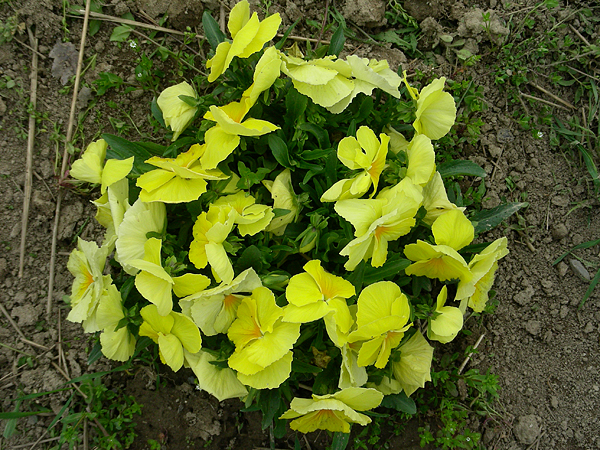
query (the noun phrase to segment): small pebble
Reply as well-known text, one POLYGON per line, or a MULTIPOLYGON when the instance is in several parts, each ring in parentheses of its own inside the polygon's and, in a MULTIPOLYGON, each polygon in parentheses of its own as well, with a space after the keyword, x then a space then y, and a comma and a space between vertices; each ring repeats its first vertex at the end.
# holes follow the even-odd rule
POLYGON ((584 329, 584 333, 588 334, 593 332, 595 329, 595 327, 592 322, 588 322, 584 329))
POLYGON ((587 270, 579 260, 575 259, 569 259, 569 263, 571 268, 575 275, 579 277, 582 281, 589 282, 590 282, 591 278, 589 273, 587 270))
POLYGON ((554 240, 559 241, 564 238, 568 235, 568 231, 567 227, 563 224, 556 224, 552 229, 551 233, 554 240))
POLYGON ((568 270, 568 265, 565 263, 561 261, 562 262, 558 263, 556 267, 560 276, 563 277, 565 276, 568 270))
POLYGON ((530 320, 525 326, 526 330, 531 334, 535 336, 539 334, 541 329, 541 322, 536 320, 530 320))

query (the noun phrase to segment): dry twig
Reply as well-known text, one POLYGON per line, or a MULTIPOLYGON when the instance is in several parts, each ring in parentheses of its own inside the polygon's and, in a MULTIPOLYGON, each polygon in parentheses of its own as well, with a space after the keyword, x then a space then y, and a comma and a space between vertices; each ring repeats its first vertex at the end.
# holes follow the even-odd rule
POLYGON ((35 113, 37 102, 37 86, 38 64, 38 55, 37 51, 38 45, 38 39, 33 34, 28 28, 29 38, 33 49, 31 78, 30 91, 30 100, 31 108, 29 116, 29 126, 27 147, 26 160, 25 183, 23 203, 21 234, 20 252, 18 277, 22 279, 23 273, 29 211, 30 206, 32 187, 32 182, 33 150, 35 138, 35 128, 36 122, 35 117, 35 113))
POLYGON ((543 103, 548 104, 548 105, 563 109, 568 110, 568 108, 564 106, 545 100, 540 98, 520 92, 520 96, 543 103))
POLYGON ((576 107, 561 98, 550 92, 544 88, 535 84, 531 82, 527 83, 533 87, 537 89, 547 95, 551 97, 555 100, 561 103, 567 107, 572 109, 576 109, 576 107))
MULTIPOLYGON (((76 76, 73 88, 73 94, 65 144, 60 175, 61 182, 66 171, 68 160, 68 150, 69 144, 72 138, 76 107, 82 68, 84 51, 88 26, 91 0, 86 0, 86 5, 80 45, 76 76)), ((49 319, 51 312, 55 267, 58 226, 60 218, 61 207, 63 192, 59 184, 59 189, 57 198, 54 223, 52 236, 50 266, 47 303, 47 307, 46 314, 49 319)))
POLYGON ((471 358, 471 357, 482 341, 485 335, 485 333, 483 333, 479 338, 473 347, 472 351, 471 351, 461 365, 458 370, 458 374, 460 375, 471 358))

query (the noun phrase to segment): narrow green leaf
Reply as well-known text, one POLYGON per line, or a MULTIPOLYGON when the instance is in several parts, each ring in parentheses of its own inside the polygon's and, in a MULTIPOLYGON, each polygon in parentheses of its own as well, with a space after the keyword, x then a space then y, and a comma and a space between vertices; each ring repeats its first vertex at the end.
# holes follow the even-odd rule
POLYGON ((311 133, 317 140, 319 144, 320 148, 327 148, 331 147, 328 133, 322 128, 312 123, 307 122, 299 125, 298 129, 311 133))
POLYGON ((415 402, 402 391, 398 394, 389 395, 385 396, 381 404, 381 406, 392 409, 412 415, 416 414, 417 410, 415 402))
POLYGON ((322 369, 320 368, 304 362, 294 359, 292 362, 292 372, 295 373, 318 373, 322 371, 322 369))
POLYGON ((455 176, 470 176, 481 177, 483 178, 487 176, 485 170, 475 163, 471 161, 465 160, 453 160, 440 165, 438 168, 438 170, 443 178, 455 176))
POLYGON ((577 245, 572 248, 568 251, 566 252, 553 262, 552 265, 556 265, 557 264, 561 261, 567 256, 575 250, 580 249, 586 249, 600 244, 600 239, 596 240, 594 240, 585 242, 577 245))
POLYGON ((286 107, 286 124, 293 126, 298 119, 303 115, 307 107, 308 103, 308 97, 299 93, 295 88, 292 87, 288 90, 285 101, 286 107))
POLYGON ((16 411, 10 412, 4 412, 0 413, 0 419, 15 419, 36 415, 43 413, 47 413, 52 411, 51 410, 45 409, 37 411, 20 412, 16 411))
POLYGON ((492 229, 498 225, 503 221, 521 209, 527 207, 529 204, 525 202, 514 202, 510 203, 504 204, 489 210, 483 210, 473 215, 470 219, 474 223, 476 233, 482 233, 492 229))
POLYGON ((101 345, 99 341, 98 340, 90 352, 88 356, 88 366, 90 366, 95 362, 102 356, 101 345))
POLYGON ((340 24, 331 38, 327 54, 332 55, 338 56, 343 49, 345 41, 344 26, 340 24))
MULTIPOLYGON (((5 427, 3 432, 3 436, 6 440, 7 439, 11 438, 14 434, 16 430, 17 420, 17 418, 10 418, 5 425, 5 427)), ((22 401, 18 400, 16 402, 14 411, 11 413, 6 413, 9 414, 18 414, 21 403, 21 402, 22 401)))
POLYGON ((268 144, 275 158, 279 164, 286 168, 291 169, 292 167, 289 156, 288 148, 286 144, 280 137, 272 133, 268 135, 268 144))
POLYGON ((166 128, 166 124, 165 124, 163 116, 162 111, 158 105, 157 103, 157 99, 153 98, 151 105, 151 112, 153 117, 159 122, 162 127, 166 128))
POLYGON ((366 267, 363 280, 366 285, 374 283, 396 275, 408 267, 412 263, 408 260, 403 258, 398 257, 394 260, 390 259, 382 266, 378 268, 374 268, 370 266, 366 267))
POLYGON ((580 302, 579 307, 580 310, 591 295, 596 286, 600 280, 600 271, 599 269, 596 273, 584 295, 584 296, 580 302))
POLYGON ((332 445, 331 446, 331 450, 344 450, 347 448, 350 438, 350 433, 335 432, 333 435, 332 445))
POLYGON ((225 36, 215 19, 211 15, 208 11, 204 11, 202 18, 203 27, 207 39, 212 49, 215 50, 219 44, 225 40, 225 36))
POLYGON ((289 35, 294 28, 300 21, 302 19, 297 19, 284 33, 281 39, 276 43, 275 47, 280 50, 283 46, 289 35))

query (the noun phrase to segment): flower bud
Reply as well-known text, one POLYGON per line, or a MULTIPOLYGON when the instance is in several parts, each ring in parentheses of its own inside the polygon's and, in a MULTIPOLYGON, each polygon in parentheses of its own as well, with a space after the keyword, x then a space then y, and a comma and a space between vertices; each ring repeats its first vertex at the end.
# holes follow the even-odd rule
POLYGON ((193 119, 197 111, 197 107, 191 105, 187 102, 181 99, 180 96, 192 97, 195 98, 196 94, 192 86, 185 82, 169 87, 162 92, 158 98, 157 103, 162 112, 165 124, 170 127, 173 132, 172 142, 176 140, 182 132, 186 129, 193 119))

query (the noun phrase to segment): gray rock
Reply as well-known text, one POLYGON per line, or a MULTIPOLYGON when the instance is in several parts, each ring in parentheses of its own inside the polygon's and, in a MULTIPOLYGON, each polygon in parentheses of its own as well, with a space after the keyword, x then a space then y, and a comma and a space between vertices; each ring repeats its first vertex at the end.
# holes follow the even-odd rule
POLYGON ((537 416, 533 415, 526 415, 520 417, 517 422, 513 428, 513 432, 517 440, 522 444, 529 445, 534 443, 540 432, 540 425, 539 427, 537 416))
POLYGON ((528 286, 524 291, 522 291, 514 296, 514 301, 520 305, 523 306, 527 304, 531 301, 533 296, 535 292, 534 288, 532 286, 528 286))
POLYGON ((66 85, 70 78, 75 75, 78 59, 78 52, 74 45, 71 42, 63 43, 59 41, 54 46, 49 55, 54 61, 52 67, 52 76, 60 79, 62 85, 66 85))
POLYGON ((360 26, 374 27, 384 25, 385 21, 384 15, 387 2, 383 0, 354 0, 350 1, 347 1, 343 12, 343 16, 360 26))
POLYGON ((568 265, 565 263, 561 261, 556 267, 560 276, 563 277, 565 276, 568 270, 568 265))
POLYGON ((541 322, 536 320, 530 320, 525 326, 526 330, 531 334, 535 336, 539 334, 541 329, 541 322))
POLYGON ((590 282, 591 278, 590 274, 580 261, 576 259, 571 258, 570 260, 569 258, 569 264, 571 268, 575 275, 579 277, 582 281, 589 282, 590 282))
POLYGON ((569 205, 569 201, 568 197, 559 195, 552 198, 551 203, 557 206, 562 207, 566 207, 569 205))
POLYGON ((568 231, 567 227, 563 224, 558 224, 554 226, 553 227, 551 233, 554 240, 559 241, 564 238, 568 235, 568 231))

